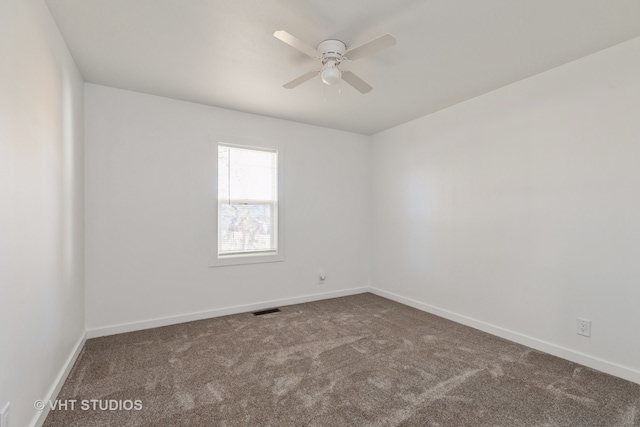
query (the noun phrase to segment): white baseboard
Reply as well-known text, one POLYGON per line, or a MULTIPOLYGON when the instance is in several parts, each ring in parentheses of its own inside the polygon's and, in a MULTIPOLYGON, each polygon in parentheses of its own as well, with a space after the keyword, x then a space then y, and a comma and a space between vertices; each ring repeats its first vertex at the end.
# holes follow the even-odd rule
POLYGON ((594 369, 632 382, 640 384, 640 371, 635 369, 589 355, 551 343, 507 329, 446 310, 389 292, 371 287, 368 291, 377 295, 453 321, 491 334, 529 347, 594 369))
MULTIPOLYGON (((74 364, 84 347, 86 340, 86 334, 82 334, 63 366, 43 401, 48 402, 56 399, 70 372, 74 364)), ((47 416, 50 410, 50 406, 47 404, 42 411, 40 411, 35 415, 31 424, 32 427, 41 427, 44 423, 47 416)))
POLYGON ((365 287, 320 293, 296 297, 277 300, 273 300, 257 303, 210 310, 147 320, 97 328, 87 329, 87 338, 93 338, 165 326, 187 322, 247 312, 276 307, 303 303, 369 292, 371 288, 365 287))

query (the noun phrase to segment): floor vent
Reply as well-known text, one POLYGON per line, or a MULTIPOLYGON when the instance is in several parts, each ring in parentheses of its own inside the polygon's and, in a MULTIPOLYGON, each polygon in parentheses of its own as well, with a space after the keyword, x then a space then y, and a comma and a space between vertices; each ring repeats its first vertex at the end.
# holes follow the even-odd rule
POLYGON ((278 308, 271 308, 273 309, 268 309, 254 312, 252 313, 254 316, 258 316, 267 314, 276 313, 282 311, 278 308))

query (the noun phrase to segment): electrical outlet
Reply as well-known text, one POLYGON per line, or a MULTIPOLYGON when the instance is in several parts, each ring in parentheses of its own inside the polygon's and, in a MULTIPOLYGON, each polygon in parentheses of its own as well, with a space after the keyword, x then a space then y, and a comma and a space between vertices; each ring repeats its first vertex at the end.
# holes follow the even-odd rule
POLYGON ((0 411, 0 427, 9 427, 9 420, 10 406, 10 402, 7 402, 5 406, 0 411))
POLYGON ((325 275, 324 271, 320 270, 319 273, 319 279, 318 284, 324 284, 326 279, 326 273, 325 275))
POLYGON ((591 321, 589 320, 577 318, 576 331, 576 333, 587 337, 591 337, 591 321))

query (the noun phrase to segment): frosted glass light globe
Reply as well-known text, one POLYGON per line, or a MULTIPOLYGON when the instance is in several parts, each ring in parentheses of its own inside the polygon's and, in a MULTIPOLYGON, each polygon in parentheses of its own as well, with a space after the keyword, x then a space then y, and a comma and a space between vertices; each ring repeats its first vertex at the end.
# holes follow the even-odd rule
POLYGON ((341 74, 339 70, 335 67, 328 67, 323 70, 321 74, 321 78, 324 83, 328 85, 333 85, 337 84, 340 80, 341 74))

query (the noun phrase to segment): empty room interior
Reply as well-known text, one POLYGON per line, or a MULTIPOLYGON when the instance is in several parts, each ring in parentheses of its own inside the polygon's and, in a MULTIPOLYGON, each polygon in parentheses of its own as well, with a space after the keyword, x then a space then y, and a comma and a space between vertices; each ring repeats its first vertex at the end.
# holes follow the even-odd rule
POLYGON ((1 0, 0 11, 0 427, 121 426, 640 426, 640 2, 636 0, 402 0, 398 1, 274 0, 1 0))

